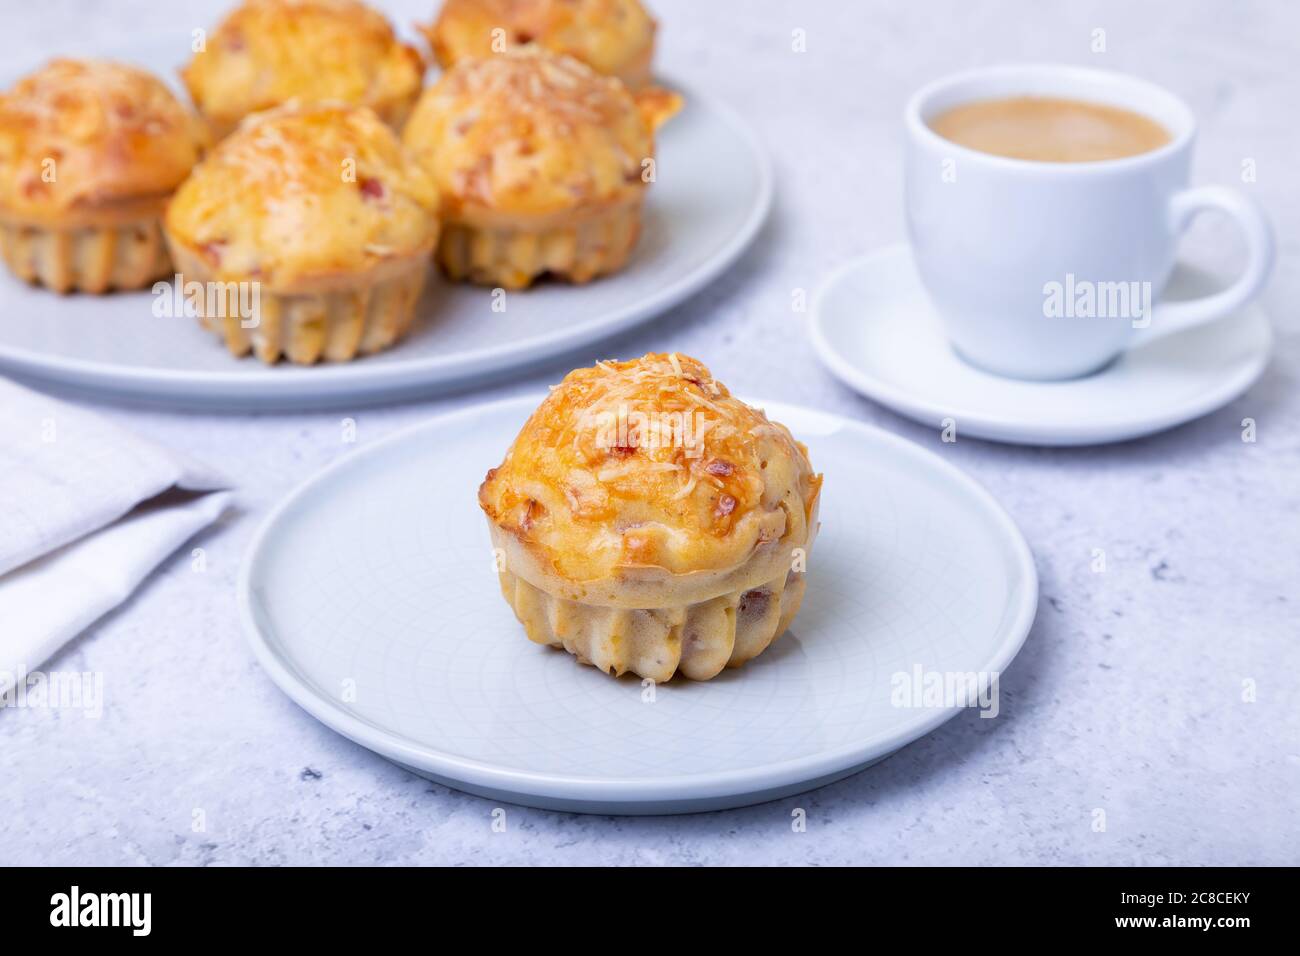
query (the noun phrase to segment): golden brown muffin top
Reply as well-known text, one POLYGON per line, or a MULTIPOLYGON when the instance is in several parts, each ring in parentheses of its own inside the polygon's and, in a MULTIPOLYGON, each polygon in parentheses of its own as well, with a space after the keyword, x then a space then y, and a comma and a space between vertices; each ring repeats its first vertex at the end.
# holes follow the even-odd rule
POLYGON ((15 217, 47 220, 72 209, 168 195, 188 174, 205 145, 201 124, 156 77, 138 68, 110 62, 55 59, 0 96, 0 209, 15 217))
POLYGON ((605 362, 570 372, 526 422, 500 467, 490 470, 479 492, 479 502, 491 522, 523 544, 542 567, 570 581, 597 581, 631 568, 663 568, 675 574, 724 570, 741 565, 760 545, 787 539, 803 544, 821 485, 804 448, 784 427, 734 397, 698 360, 675 354, 649 354, 635 361, 605 362))
POLYGON ((205 114, 231 122, 249 113, 270 108, 293 99, 304 101, 337 101, 380 109, 386 104, 415 96, 421 85, 425 67, 417 50, 398 41, 386 17, 358 0, 248 0, 229 14, 208 37, 205 50, 196 54, 181 74, 197 107, 205 114))
POLYGON ((472 210, 539 215, 634 200, 646 186, 645 161, 654 158, 654 130, 680 107, 680 98, 657 88, 631 93, 617 80, 599 75, 579 61, 532 47, 459 63, 423 93, 403 133, 404 144, 435 175, 447 213, 453 217, 472 210))
POLYGON ((405 156, 394 133, 368 108, 333 104, 291 105, 249 117, 199 165, 170 202, 164 222, 170 240, 202 254, 216 275, 227 279, 257 277, 273 288, 285 288, 299 282, 356 274, 393 260, 428 253, 437 237, 437 192, 428 176, 405 156))
POLYGON ((438 63, 446 69, 468 58, 482 57, 534 42, 554 52, 570 55, 604 74, 621 75, 632 65, 644 62, 654 41, 655 23, 638 0, 446 0, 434 25, 421 28, 428 39, 438 63))

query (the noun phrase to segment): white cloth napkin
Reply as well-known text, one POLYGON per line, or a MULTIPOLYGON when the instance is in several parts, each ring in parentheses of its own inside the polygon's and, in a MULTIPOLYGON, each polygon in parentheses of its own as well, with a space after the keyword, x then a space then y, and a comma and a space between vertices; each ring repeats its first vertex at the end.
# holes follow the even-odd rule
POLYGON ((192 536, 218 518, 230 502, 229 484, 217 473, 124 430, 99 417, 0 379, 0 694, 100 616, 126 599, 159 563, 192 536))

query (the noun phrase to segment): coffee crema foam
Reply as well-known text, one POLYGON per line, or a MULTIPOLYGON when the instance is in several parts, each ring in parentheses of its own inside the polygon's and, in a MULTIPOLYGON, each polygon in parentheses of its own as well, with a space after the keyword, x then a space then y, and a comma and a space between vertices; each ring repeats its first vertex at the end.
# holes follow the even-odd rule
POLYGON ((1156 121, 1133 111, 1114 106, 1064 98, 1023 96, 973 101, 944 111, 927 123, 935 133, 955 143, 982 152, 1015 159, 1062 163, 1103 161, 1139 155, 1156 149, 1171 141, 1170 133, 1156 121))

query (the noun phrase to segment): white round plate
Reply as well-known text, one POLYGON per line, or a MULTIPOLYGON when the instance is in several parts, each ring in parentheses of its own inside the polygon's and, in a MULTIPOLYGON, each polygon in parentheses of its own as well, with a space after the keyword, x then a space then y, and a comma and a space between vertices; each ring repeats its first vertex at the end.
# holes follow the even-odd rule
MULTIPOLYGON (((213 409, 284 409, 379 402, 461 388, 526 368, 606 338, 672 308, 718 277, 749 245, 769 212, 773 184, 768 158, 746 125, 730 109, 668 78, 662 83, 683 93, 687 105, 658 135, 656 181, 649 191, 641 239, 626 269, 581 287, 546 281, 528 291, 507 293, 504 311, 493 311, 492 290, 431 279, 415 328, 398 346, 382 354, 336 365, 267 367, 252 358, 236 359, 191 317, 156 317, 152 292, 59 296, 21 282, 0 266, 0 371, 46 386, 125 399, 213 409)), ((112 55, 152 66, 184 61, 190 40, 188 32, 145 39, 138 48, 112 55)))
POLYGON ((678 813, 740 806, 797 793, 851 774, 932 730, 961 708, 894 706, 893 674, 1000 673, 1017 653, 1033 620, 1038 595, 1030 550, 1011 520, 982 488, 938 457, 884 431, 819 412, 769 403, 768 412, 808 444, 813 463, 825 474, 820 534, 809 562, 807 595, 794 627, 759 658, 702 684, 679 678, 648 691, 633 676, 615 679, 558 650, 530 643, 499 592, 487 529, 475 495, 486 470, 500 459, 536 402, 509 400, 445 416, 360 450, 302 486, 268 517, 250 548, 238 585, 242 621, 259 660, 285 693, 338 733, 426 777, 492 799, 551 809, 612 813, 678 813))
MULTIPOLYGON (((1265 313, 1253 304, 1217 322, 1131 350, 1097 374, 1067 381, 1039 382, 1002 378, 967 365, 951 348, 915 268, 909 248, 901 243, 847 264, 831 276, 815 295, 811 327, 814 346, 823 363, 848 386, 911 419, 938 427, 946 417, 955 420, 959 434, 1007 442, 1037 445, 1083 445, 1127 440, 1173 427, 1218 409, 1247 390, 1264 371, 1273 336, 1265 313)), ((1203 294, 1214 286, 1208 275, 1180 266, 1164 295, 1172 300, 1203 294)))

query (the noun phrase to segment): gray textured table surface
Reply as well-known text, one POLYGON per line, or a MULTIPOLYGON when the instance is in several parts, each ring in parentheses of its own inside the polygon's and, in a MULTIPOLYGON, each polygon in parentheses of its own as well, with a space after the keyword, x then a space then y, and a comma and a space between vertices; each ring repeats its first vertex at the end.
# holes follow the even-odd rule
MULTIPOLYGON (((776 158, 778 205, 754 249, 723 279, 661 321, 505 387, 400 407, 317 414, 215 416, 103 407, 114 420, 221 467, 240 484, 240 513, 201 539, 209 569, 196 575, 182 553, 161 568, 129 602, 66 648, 48 668, 104 672, 106 705, 100 721, 61 711, 0 711, 0 861, 18 863, 963 863, 1300 863, 1300 425, 1300 337, 1293 304, 1300 296, 1300 183, 1293 115, 1300 86, 1300 5, 1280 2, 1134 4, 967 2, 798 3, 650 0, 660 17, 663 71, 708 89, 747 116, 776 158), (493 832, 490 803, 427 783, 335 735, 294 706, 257 667, 237 627, 232 590, 240 558, 262 513, 295 485, 352 448, 340 442, 340 416, 353 415, 362 444, 441 411, 508 394, 536 392, 582 361, 672 348, 702 357, 737 391, 817 406, 874 423, 942 453, 990 488, 1021 526, 1036 553, 1043 589, 1038 623, 1003 681, 1000 719, 962 715, 872 770, 809 795, 740 811, 676 818, 614 819, 509 809, 506 832, 493 832), (937 431, 907 422, 840 387, 816 362, 790 298, 848 258, 902 237, 898 116, 905 94, 932 76, 969 65, 1031 59, 1101 65, 1142 74, 1185 96, 1203 124, 1194 181, 1238 183, 1243 159, 1255 159, 1258 181, 1247 186, 1271 212, 1282 244, 1278 270, 1264 301, 1280 334, 1275 358, 1262 381, 1243 398, 1197 422, 1145 440, 1096 449, 1038 450, 964 440, 942 445, 937 431), (1092 548, 1107 550, 1107 573, 1089 570, 1092 548), (1240 421, 1257 419, 1258 442, 1242 443, 1240 421), (791 832, 792 808, 807 810, 807 832, 791 832), (791 51, 793 30, 806 30, 807 52, 791 51), (1089 49, 1096 28, 1106 30, 1106 53, 1089 49), (206 832, 191 830, 194 809, 206 812, 206 832), (1106 831, 1094 831, 1094 810, 1106 811, 1106 831), (1255 681, 1257 700, 1243 701, 1245 680, 1255 681)), ((0 13, 0 53, 6 57, 116 43, 156 17, 210 26, 224 2, 45 0, 0 13)), ((1241 254, 1229 227, 1204 221, 1188 240, 1188 259, 1231 273, 1241 254)), ((436 3, 381 3, 401 23, 427 18, 436 3)))

